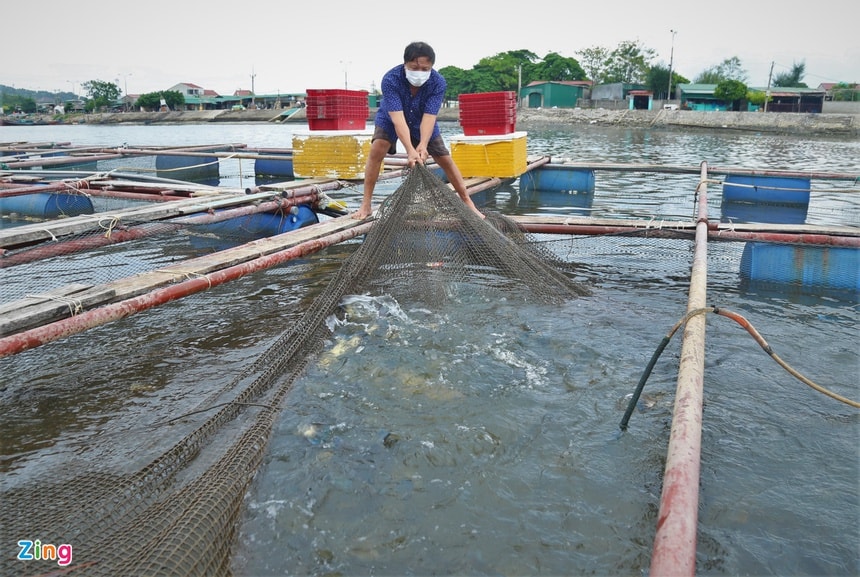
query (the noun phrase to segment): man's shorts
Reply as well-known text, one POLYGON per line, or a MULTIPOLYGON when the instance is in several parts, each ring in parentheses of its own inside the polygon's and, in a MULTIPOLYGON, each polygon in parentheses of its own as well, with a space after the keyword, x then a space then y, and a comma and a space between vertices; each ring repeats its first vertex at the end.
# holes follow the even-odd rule
MULTIPOLYGON (((450 152, 445 145, 441 135, 431 138, 428 144, 428 152, 430 156, 449 156, 450 152)), ((396 138, 393 143, 390 137, 384 129, 380 126, 376 126, 372 137, 372 141, 379 139, 387 140, 390 143, 389 154, 395 154, 397 151, 397 142, 396 138)), ((417 146, 417 142, 413 140, 413 146, 417 146)))

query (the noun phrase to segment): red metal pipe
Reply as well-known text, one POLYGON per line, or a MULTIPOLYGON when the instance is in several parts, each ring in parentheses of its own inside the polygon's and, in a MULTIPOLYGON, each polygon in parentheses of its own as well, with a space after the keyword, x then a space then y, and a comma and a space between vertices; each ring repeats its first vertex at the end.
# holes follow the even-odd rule
POLYGON ((15 161, 10 161, 4 163, 11 169, 17 169, 38 166, 59 166, 73 164, 79 164, 120 158, 124 155, 118 154, 100 154, 102 155, 80 156, 64 156, 50 157, 33 160, 15 161))
POLYGON ((287 209, 292 206, 318 202, 318 195, 308 195, 295 199, 282 199, 210 213, 205 213, 176 219, 169 222, 153 223, 121 229, 117 228, 113 229, 110 235, 99 234, 77 239, 53 243, 18 252, 0 259, 0 269, 59 255, 63 255, 160 234, 172 232, 181 226, 199 224, 210 224, 262 212, 271 212, 287 209))
POLYGON ((710 236, 711 240, 739 240, 797 244, 804 244, 830 246, 839 246, 860 248, 860 237, 856 237, 801 233, 797 234, 787 233, 760 232, 746 231, 730 231, 722 230, 717 232, 711 231, 710 236))
MULTIPOLYGON (((786 233, 743 231, 728 231, 724 229, 715 229, 709 224, 709 239, 715 241, 719 240, 734 241, 755 241, 779 243, 853 247, 860 248, 860 237, 802 233, 786 233)), ((623 234, 638 231, 647 231, 648 235, 658 237, 674 237, 680 232, 692 232, 693 229, 654 228, 644 229, 640 227, 574 224, 519 223, 520 228, 529 233, 548 234, 593 235, 602 235, 623 234)))
POLYGON ((42 259, 73 253, 159 234, 170 232, 177 229, 179 225, 169 225, 160 223, 122 229, 114 228, 109 236, 105 234, 96 234, 81 238, 43 245, 4 256, 0 253, 0 269, 27 263, 42 259))
POLYGON ((228 209, 216 212, 196 215, 173 220, 172 222, 182 224, 209 224, 223 221, 243 216, 264 212, 273 212, 288 209, 293 206, 301 204, 315 204, 318 200, 318 194, 309 194, 293 198, 279 198, 275 200, 261 203, 257 205, 250 205, 232 209, 228 209))
MULTIPOLYGON (((602 225, 576 224, 568 224, 522 223, 518 226, 524 230, 531 233, 554 234, 589 235, 604 235, 629 233, 637 231, 647 231, 650 236, 672 236, 672 233, 680 232, 685 229, 662 229, 658 228, 646 229, 637 227, 618 225, 620 226, 602 225)), ((692 230, 687 228, 686 233, 692 230)))
MULTIPOLYGON (((624 172, 648 172, 686 174, 695 174, 700 172, 701 168, 693 166, 683 166, 627 163, 623 164, 609 163, 594 163, 576 162, 563 158, 551 159, 552 164, 563 164, 567 167, 572 168, 624 172)), ((857 181, 860 177, 857 173, 822 172, 814 171, 798 171, 774 169, 748 169, 736 167, 715 167, 711 166, 708 170, 710 175, 727 175, 773 176, 807 178, 829 180, 857 181)))
POLYGON ((546 156, 538 159, 534 161, 528 162, 526 169, 526 173, 537 168, 544 165, 551 164, 552 160, 550 156, 546 156))
POLYGON ((183 200, 187 200, 189 196, 174 196, 175 191, 166 189, 162 190, 144 189, 144 192, 133 192, 137 187, 123 187, 123 190, 107 189, 98 189, 96 188, 88 190, 86 193, 92 196, 156 202, 183 200))
POLYGON ((0 339, 0 357, 12 355, 83 331, 213 287, 257 271, 272 267, 292 259, 302 257, 332 245, 366 233, 373 224, 373 220, 348 229, 317 239, 310 240, 290 248, 198 277, 187 280, 135 297, 84 312, 75 316, 0 339))
POLYGON ((80 181, 70 182, 63 181, 52 183, 25 186, 1 187, 0 194, 0 198, 5 198, 30 194, 49 192, 57 192, 66 191, 75 192, 79 189, 89 189, 89 182, 85 180, 78 180, 80 181))
MULTIPOLYGON (((653 577, 695 576, 702 426, 705 344, 705 315, 696 315, 688 320, 684 329, 674 408, 655 538, 649 574, 653 577)), ((707 216, 707 164, 702 162, 694 252, 687 308, 687 313, 703 308, 706 302, 708 221, 707 216)))

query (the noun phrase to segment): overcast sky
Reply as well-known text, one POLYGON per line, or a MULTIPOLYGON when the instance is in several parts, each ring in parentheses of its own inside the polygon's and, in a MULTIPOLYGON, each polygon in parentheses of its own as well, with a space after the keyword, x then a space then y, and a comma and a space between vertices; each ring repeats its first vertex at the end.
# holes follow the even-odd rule
POLYGON ((389 68, 402 62, 403 47, 414 39, 430 43, 437 53, 436 68, 452 65, 468 70, 485 57, 512 50, 528 49, 541 58, 550 52, 577 59, 577 51, 598 45, 613 49, 622 41, 637 40, 657 53, 654 62, 668 66, 674 38, 673 69, 691 81, 703 70, 736 55, 748 73, 748 86, 766 86, 772 62, 774 75, 789 71, 794 62, 806 62, 805 84, 815 88, 822 82, 860 82, 860 46, 856 3, 846 0, 799 4, 763 2, 651 2, 616 0, 582 3, 571 0, 545 0, 541 2, 504 2, 497 0, 441 0, 421 2, 377 2, 354 0, 306 0, 202 2, 198 0, 145 0, 141 2, 43 0, 4 6, 0 61, 0 84, 29 89, 80 92, 80 83, 92 80, 115 81, 122 90, 134 95, 163 90, 185 81, 224 95, 253 88, 257 94, 286 93, 325 88, 373 89, 389 68))

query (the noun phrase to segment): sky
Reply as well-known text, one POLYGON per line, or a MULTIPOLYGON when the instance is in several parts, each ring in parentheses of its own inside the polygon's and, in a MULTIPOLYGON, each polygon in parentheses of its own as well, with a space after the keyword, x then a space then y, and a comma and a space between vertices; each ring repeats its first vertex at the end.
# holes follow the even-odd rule
POLYGON ((600 46, 612 49, 625 41, 637 41, 657 54, 652 63, 668 66, 691 81, 702 71, 737 55, 748 74, 747 86, 765 88, 772 65, 773 75, 789 72, 794 63, 805 62, 804 82, 812 88, 826 82, 860 82, 860 38, 856 27, 858 11, 851 0, 837 0, 801 5, 758 2, 647 2, 623 0, 584 3, 573 0, 510 3, 497 0, 439 0, 419 3, 340 0, 318 3, 314 0, 230 2, 204 2, 192 0, 149 0, 133 3, 98 0, 40 0, 38 13, 14 18, 15 8, 4 8, 4 19, 10 18, 0 37, 0 84, 26 89, 82 93, 81 84, 91 80, 115 82, 123 93, 141 94, 166 90, 180 83, 191 83, 227 96, 238 90, 252 90, 258 94, 299 93, 312 89, 371 90, 378 87, 383 73, 401 62, 405 46, 416 39, 429 43, 436 51, 436 67, 454 66, 468 70, 486 57, 513 50, 528 50, 541 57, 551 52, 575 59, 579 50, 600 46))

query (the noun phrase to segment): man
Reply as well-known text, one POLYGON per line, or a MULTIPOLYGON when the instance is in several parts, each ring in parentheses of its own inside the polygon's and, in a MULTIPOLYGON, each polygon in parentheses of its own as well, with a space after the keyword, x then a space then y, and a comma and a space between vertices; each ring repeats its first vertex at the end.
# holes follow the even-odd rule
POLYGON ((363 219, 370 215, 372 196, 385 155, 395 152, 397 141, 402 142, 406 150, 409 167, 425 162, 430 156, 443 169, 449 181, 467 206, 483 218, 483 214, 476 208, 467 191, 463 178, 442 139, 436 119, 444 99, 447 85, 445 80, 433 67, 435 63, 435 52, 427 43, 413 42, 407 46, 404 52, 404 64, 394 67, 383 76, 381 87, 383 98, 375 119, 375 129, 365 170, 364 193, 360 208, 352 217, 356 219, 363 219))

